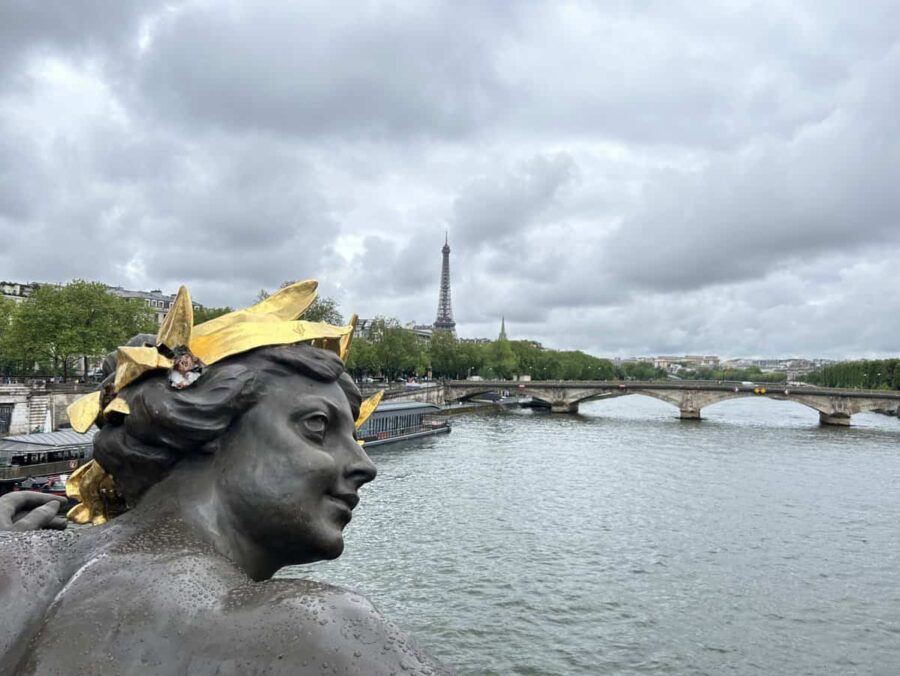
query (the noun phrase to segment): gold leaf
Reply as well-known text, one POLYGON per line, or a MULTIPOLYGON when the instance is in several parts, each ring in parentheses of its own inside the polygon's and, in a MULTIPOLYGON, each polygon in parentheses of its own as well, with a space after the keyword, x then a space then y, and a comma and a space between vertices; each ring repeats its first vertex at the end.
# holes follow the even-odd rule
POLYGON ((171 307, 160 327, 157 339, 157 345, 164 345, 172 351, 177 347, 189 345, 193 323, 193 307, 189 292, 185 286, 181 286, 171 307))
POLYGON ((100 412, 101 392, 95 391, 79 398, 67 407, 67 414, 71 425, 73 429, 82 434, 86 432, 96 420, 100 412))
POLYGON ((363 401, 360 407, 360 411, 355 423, 355 428, 359 429, 374 412, 381 401, 384 394, 384 390, 379 390, 377 393, 363 401))
POLYGON ((296 320, 305 312, 315 299, 318 282, 314 280, 305 280, 279 290, 267 298, 248 308, 229 313, 200 324, 193 328, 193 337, 207 336, 222 330, 227 327, 245 322, 268 322, 296 320))
POLYGON ((339 355, 342 361, 346 362, 349 354, 352 341, 358 321, 358 315, 354 313, 351 317, 349 325, 351 329, 346 335, 341 338, 339 355))
POLYGON ((130 415, 130 409, 126 401, 120 397, 116 397, 104 410, 104 414, 108 414, 113 412, 120 413, 124 415, 130 415))
POLYGON ((299 321, 246 321, 224 327, 212 334, 204 335, 194 335, 189 346, 190 351, 206 365, 210 365, 227 357, 260 347, 308 342, 324 341, 326 348, 338 352, 340 344, 340 339, 352 330, 351 326, 338 327, 323 323, 299 321))
POLYGON ((162 368, 167 369, 173 367, 173 360, 161 355, 155 347, 141 347, 123 346, 118 349, 116 374, 114 387, 117 392, 121 391, 123 388, 148 371, 162 368))

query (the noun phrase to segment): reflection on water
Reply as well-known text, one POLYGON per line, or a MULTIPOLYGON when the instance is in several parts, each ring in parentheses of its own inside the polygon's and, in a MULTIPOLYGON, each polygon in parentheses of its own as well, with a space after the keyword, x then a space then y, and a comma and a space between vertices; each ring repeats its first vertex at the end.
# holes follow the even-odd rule
POLYGON ((857 414, 850 429, 820 428, 816 411, 795 404, 764 399, 731 400, 704 409, 704 421, 678 421, 676 409, 656 400, 635 396, 585 404, 577 416, 515 411, 457 416, 452 434, 371 450, 380 476, 367 487, 347 534, 347 550, 341 559, 287 572, 357 588, 443 660, 467 674, 733 673, 788 674, 897 673, 900 662, 900 421, 875 414, 857 414))

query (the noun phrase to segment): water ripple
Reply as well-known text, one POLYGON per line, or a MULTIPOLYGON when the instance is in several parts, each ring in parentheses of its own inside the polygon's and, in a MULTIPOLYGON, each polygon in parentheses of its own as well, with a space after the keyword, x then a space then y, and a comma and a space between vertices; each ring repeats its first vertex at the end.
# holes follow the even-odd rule
POLYGON ((700 424, 678 421, 672 408, 653 400, 631 397, 583 405, 581 415, 563 416, 517 412, 458 416, 452 435, 372 449, 380 477, 368 488, 347 532, 347 550, 340 560, 287 570, 287 575, 312 577, 362 590, 390 617, 462 674, 894 674, 900 664, 900 540, 900 422, 870 414, 854 416, 854 429, 820 429, 816 413, 787 402, 735 399, 709 408, 700 424))

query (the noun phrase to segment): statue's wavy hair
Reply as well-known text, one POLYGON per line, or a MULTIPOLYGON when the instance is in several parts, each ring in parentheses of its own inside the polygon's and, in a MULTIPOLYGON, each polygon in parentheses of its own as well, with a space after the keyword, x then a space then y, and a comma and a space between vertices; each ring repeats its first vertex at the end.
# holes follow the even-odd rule
MULTIPOLYGON (((131 507, 145 491, 165 477, 179 461, 189 456, 208 455, 216 452, 219 440, 242 414, 258 402, 271 379, 299 374, 323 383, 337 382, 347 398, 354 420, 358 415, 362 397, 339 357, 331 352, 305 344, 263 347, 230 358, 206 368, 199 380, 181 391, 171 388, 165 371, 152 373, 127 386, 118 394, 128 402, 130 414, 105 422, 94 438, 94 458, 114 479, 117 488, 131 507)), ((108 356, 104 363, 104 371, 113 372, 116 364, 108 356)), ((147 336, 135 338, 131 343, 142 344, 147 336)))

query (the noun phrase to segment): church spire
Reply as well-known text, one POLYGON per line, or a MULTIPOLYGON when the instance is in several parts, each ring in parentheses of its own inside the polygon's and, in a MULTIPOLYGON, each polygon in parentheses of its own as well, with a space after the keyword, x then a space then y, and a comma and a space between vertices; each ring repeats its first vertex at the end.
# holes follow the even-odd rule
POLYGON ((501 314, 501 325, 500 332, 498 340, 504 341, 508 339, 507 338, 505 327, 505 317, 501 314))

